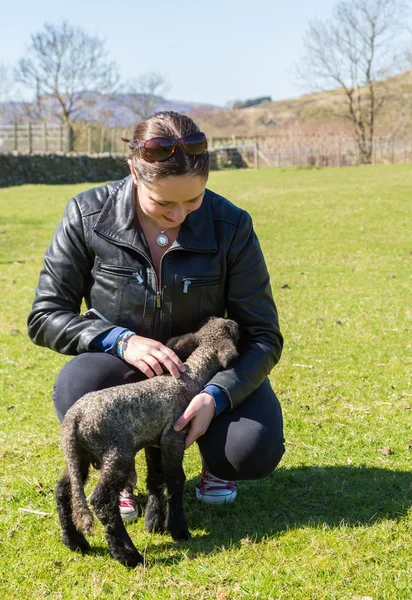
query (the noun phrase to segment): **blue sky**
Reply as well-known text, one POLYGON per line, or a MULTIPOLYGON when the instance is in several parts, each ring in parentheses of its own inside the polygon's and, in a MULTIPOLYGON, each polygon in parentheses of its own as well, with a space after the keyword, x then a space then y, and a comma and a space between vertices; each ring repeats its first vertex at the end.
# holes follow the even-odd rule
POLYGON ((224 105, 230 100, 251 98, 270 94, 274 100, 301 95, 304 91, 294 83, 293 66, 302 54, 302 36, 310 19, 329 17, 335 0, 209 0, 205 2, 182 0, 129 1, 120 3, 104 0, 35 1, 21 0, 16 2, 10 1, 2 7, 0 25, 0 61, 12 65, 23 55, 30 40, 30 34, 41 30, 45 21, 56 24, 60 23, 63 19, 105 39, 111 58, 118 63, 120 76, 125 79, 153 71, 162 73, 170 83, 167 98, 224 105))

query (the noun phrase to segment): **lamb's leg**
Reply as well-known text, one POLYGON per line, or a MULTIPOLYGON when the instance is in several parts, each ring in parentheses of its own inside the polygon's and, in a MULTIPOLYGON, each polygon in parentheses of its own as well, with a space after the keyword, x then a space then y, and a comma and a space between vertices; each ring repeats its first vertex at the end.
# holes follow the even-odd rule
POLYGON ((147 488, 149 493, 145 513, 145 527, 148 532, 165 532, 165 516, 163 506, 163 492, 165 488, 165 482, 160 448, 154 447, 146 447, 145 451, 147 466, 147 488))
POLYGON ((190 534, 188 528, 183 508, 183 489, 185 480, 185 476, 182 465, 185 446, 185 432, 177 432, 170 430, 162 436, 161 445, 162 462, 167 486, 167 503, 166 528, 171 534, 174 540, 185 540, 190 538, 190 534))
POLYGON ((127 532, 120 515, 119 504, 119 494, 126 485, 134 457, 130 450, 126 451, 119 448, 114 448, 103 457, 100 479, 91 499, 91 503, 98 518, 104 526, 111 556, 126 566, 134 568, 145 561, 137 550, 127 532))
MULTIPOLYGON (((83 533, 79 531, 73 523, 71 501, 71 489, 70 480, 66 470, 64 474, 58 482, 56 486, 55 493, 58 515, 62 530, 62 541, 69 549, 74 550, 79 549, 83 552, 88 551, 90 547, 83 533)), ((89 470, 90 462, 86 457, 82 457, 80 463, 81 474, 83 483, 87 480, 89 470)))

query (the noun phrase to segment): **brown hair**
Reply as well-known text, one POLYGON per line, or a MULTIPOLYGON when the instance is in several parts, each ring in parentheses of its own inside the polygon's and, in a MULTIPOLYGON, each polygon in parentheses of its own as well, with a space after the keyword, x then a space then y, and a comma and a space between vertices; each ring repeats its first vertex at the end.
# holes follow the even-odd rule
POLYGON ((138 150, 141 143, 154 137, 172 137, 178 139, 187 134, 200 131, 198 127, 190 117, 171 111, 162 111, 154 114, 136 125, 133 135, 129 142, 130 153, 128 158, 131 159, 133 167, 139 180, 144 184, 149 184, 164 177, 181 175, 189 173, 207 178, 209 173, 209 153, 198 156, 188 156, 179 145, 172 156, 165 161, 152 163, 142 159, 138 150))

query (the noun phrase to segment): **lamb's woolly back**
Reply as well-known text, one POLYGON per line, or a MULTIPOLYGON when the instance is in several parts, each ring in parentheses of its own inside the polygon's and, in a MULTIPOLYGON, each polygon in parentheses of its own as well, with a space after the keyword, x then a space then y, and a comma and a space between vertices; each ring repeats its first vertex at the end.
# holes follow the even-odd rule
MULTIPOLYGON (((165 401, 172 409, 174 397, 181 406, 183 397, 189 401, 221 368, 225 368, 237 355, 236 345, 239 338, 239 326, 233 321, 228 319, 211 317, 196 333, 190 333, 170 340, 168 344, 185 363, 187 368, 185 372, 177 379, 168 374, 163 375, 137 382, 109 388, 89 393, 84 396, 70 408, 64 420, 72 416, 90 421, 97 419, 102 421, 109 406, 120 411, 132 410, 138 413, 154 410, 156 401, 165 401)), ((151 427, 155 427, 152 413, 151 427)))

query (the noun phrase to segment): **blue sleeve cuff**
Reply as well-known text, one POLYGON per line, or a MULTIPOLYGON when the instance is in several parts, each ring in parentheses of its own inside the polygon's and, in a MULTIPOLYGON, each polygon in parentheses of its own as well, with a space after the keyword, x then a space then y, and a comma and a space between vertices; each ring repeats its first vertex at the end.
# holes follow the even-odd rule
POLYGON ((215 406, 215 417, 217 416, 226 409, 230 406, 230 401, 226 393, 219 387, 215 385, 207 385, 202 391, 209 393, 213 398, 215 406))
POLYGON ((120 334, 129 329, 121 327, 115 327, 110 330, 102 334, 96 338, 93 342, 93 348, 100 351, 105 352, 110 352, 115 344, 120 334))

